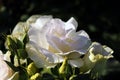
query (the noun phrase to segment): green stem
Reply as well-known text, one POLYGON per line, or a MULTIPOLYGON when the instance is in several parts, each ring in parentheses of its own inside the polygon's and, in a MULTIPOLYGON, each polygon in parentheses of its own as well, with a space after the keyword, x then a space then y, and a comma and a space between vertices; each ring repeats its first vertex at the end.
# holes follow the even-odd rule
POLYGON ((59 69, 59 73, 61 77, 65 80, 67 80, 66 75, 67 62, 67 57, 65 57, 63 62, 59 69))
POLYGON ((21 66, 20 59, 20 58, 17 51, 15 51, 16 53, 19 66, 21 66))

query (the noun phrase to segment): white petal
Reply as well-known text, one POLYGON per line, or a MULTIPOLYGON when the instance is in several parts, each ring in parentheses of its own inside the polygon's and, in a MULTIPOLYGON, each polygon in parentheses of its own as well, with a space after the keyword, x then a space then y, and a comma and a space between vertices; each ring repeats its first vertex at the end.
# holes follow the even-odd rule
POLYGON ((93 42, 91 46, 92 50, 93 53, 96 54, 101 54, 102 52, 102 45, 100 43, 94 42, 93 42))
POLYGON ((77 33, 73 30, 71 30, 71 32, 70 30, 66 36, 66 39, 69 45, 70 47, 71 45, 71 49, 74 50, 78 50, 83 53, 87 53, 86 52, 88 48, 91 44, 91 41, 88 36, 86 36, 87 33, 83 32, 85 31, 80 31, 79 35, 78 33, 77 33), (83 35, 83 33, 85 33, 85 35, 83 35))
POLYGON ((38 29, 40 29, 48 22, 52 19, 52 16, 40 16, 36 21, 35 23, 31 24, 31 26, 33 26, 38 29))
POLYGON ((12 61, 10 59, 11 52, 9 51, 7 51, 5 55, 4 53, 4 60, 8 61, 8 62, 12 61))
MULTIPOLYGON (((2 57, 0 53, 0 78, 1 80, 6 80, 9 78, 13 75, 14 71, 7 65, 7 63, 1 58, 2 57)), ((1 53, 1 52, 0 52, 1 53)))
POLYGON ((53 19, 49 22, 48 22, 46 26, 49 27, 50 27, 50 29, 48 33, 48 35, 53 35, 53 34, 59 37, 65 36, 66 33, 65 28, 65 24, 62 20, 58 19, 53 19))
POLYGON ((31 27, 28 32, 28 34, 30 41, 34 42, 35 43, 40 45, 38 46, 40 46, 47 49, 48 47, 48 43, 46 39, 46 35, 48 28, 49 27, 43 27, 42 29, 38 29, 35 27, 31 27))
POLYGON ((70 59, 74 59, 79 58, 83 55, 81 52, 75 50, 65 53, 57 53, 58 55, 63 56, 67 56, 69 60, 70 59))
POLYGON ((47 60, 51 63, 59 63, 63 62, 63 57, 60 56, 50 52, 42 48, 41 51, 42 54, 46 56, 47 60))
POLYGON ((69 60, 69 64, 74 67, 80 67, 84 64, 82 59, 78 58, 80 59, 69 60))
POLYGON ((47 39, 50 45, 56 49, 60 52, 66 52, 70 51, 70 47, 66 44, 65 40, 59 38, 53 35, 49 36, 47 36, 47 39))
POLYGON ((77 32, 78 35, 83 36, 89 39, 90 39, 89 36, 84 30, 81 30, 77 32))
POLYGON ((34 43, 30 44, 28 44, 26 45, 26 49, 30 58, 33 60, 38 67, 53 67, 57 64, 55 63, 61 63, 63 60, 63 58, 46 50, 42 48, 39 46, 38 46, 34 43))
POLYGON ((35 64, 38 68, 49 67, 53 67, 57 64, 51 64, 47 61, 45 56, 43 55, 32 46, 33 45, 27 44, 26 46, 26 50, 28 54, 29 57, 33 60, 35 64))
POLYGON ((72 17, 66 22, 66 26, 65 29, 68 30, 72 29, 76 30, 78 26, 78 24, 76 20, 72 17))
POLYGON ((28 25, 27 27, 26 23, 22 22, 19 22, 15 27, 12 32, 12 35, 18 39, 22 41, 24 38, 26 34, 27 29, 28 31, 28 25))
POLYGON ((96 54, 100 54, 106 56, 107 56, 113 53, 113 50, 110 48, 106 46, 102 46, 101 44, 97 42, 93 42, 91 46, 92 49, 93 47, 92 52, 92 53, 96 54))
POLYGON ((76 59, 81 57, 83 55, 79 52, 75 51, 72 52, 68 54, 70 55, 66 56, 70 59, 76 59))
POLYGON ((41 17, 43 15, 33 15, 26 21, 27 23, 28 24, 35 23, 37 19, 41 17))
MULTIPOLYGON (((110 47, 104 46, 103 45, 104 50, 108 53, 111 54, 114 52, 110 47)), ((105 53, 104 52, 104 54, 105 54, 105 53)), ((109 54, 107 54, 107 55, 108 55, 109 54)))

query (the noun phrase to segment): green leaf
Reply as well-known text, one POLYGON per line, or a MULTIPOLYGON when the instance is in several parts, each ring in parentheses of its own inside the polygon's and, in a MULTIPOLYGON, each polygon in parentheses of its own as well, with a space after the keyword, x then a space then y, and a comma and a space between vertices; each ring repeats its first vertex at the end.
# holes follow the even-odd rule
POLYGON ((24 59, 28 57, 28 56, 27 52, 23 49, 17 49, 17 51, 19 58, 20 58, 24 59))
POLYGON ((23 40, 23 43, 26 44, 29 40, 29 38, 27 34, 25 34, 25 36, 23 40))
POLYGON ((24 43, 18 39, 16 38, 15 39, 16 44, 17 48, 18 49, 23 49, 24 47, 24 43))

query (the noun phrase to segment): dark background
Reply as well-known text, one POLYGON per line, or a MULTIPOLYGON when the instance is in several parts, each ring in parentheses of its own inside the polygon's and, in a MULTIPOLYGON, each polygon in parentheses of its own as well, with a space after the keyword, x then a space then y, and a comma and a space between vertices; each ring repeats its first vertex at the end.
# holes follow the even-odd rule
MULTIPOLYGON (((116 77, 119 77, 120 71, 119 63, 120 59, 120 28, 119 30, 120 22, 120 16, 119 1, 115 0, 0 0, 0 33, 1 34, 4 33, 8 34, 12 31, 16 24, 20 21, 26 21, 30 16, 35 14, 48 15, 53 15, 53 17, 61 18, 63 21, 67 21, 70 17, 74 17, 78 22, 79 25, 78 30, 82 29, 86 31, 89 35, 92 40, 92 41, 96 41, 102 43, 100 44, 105 44, 112 48, 114 50, 114 54, 113 55, 115 58, 115 63, 114 60, 112 64, 111 61, 108 65, 110 70, 112 70, 101 80, 115 80, 116 77), (119 62, 116 62, 117 61, 119 62)), ((0 36, 0 49, 4 49, 4 40, 1 35, 0 36)))

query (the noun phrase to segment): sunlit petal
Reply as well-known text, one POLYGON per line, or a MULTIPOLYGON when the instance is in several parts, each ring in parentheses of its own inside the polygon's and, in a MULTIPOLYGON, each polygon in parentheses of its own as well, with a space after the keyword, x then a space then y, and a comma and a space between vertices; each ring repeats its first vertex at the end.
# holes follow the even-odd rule
POLYGON ((68 30, 66 31, 71 30, 76 30, 78 26, 78 24, 76 20, 72 17, 65 23, 66 25, 65 30, 68 30))
POLYGON ((46 59, 46 57, 42 54, 40 53, 42 52, 37 51, 32 45, 28 44, 26 45, 26 49, 30 58, 32 59, 38 68, 47 67, 51 67, 55 66, 55 64, 49 63, 46 59))

